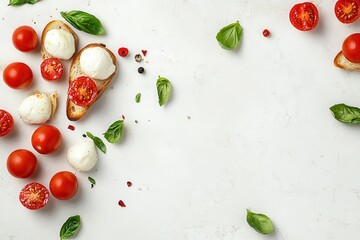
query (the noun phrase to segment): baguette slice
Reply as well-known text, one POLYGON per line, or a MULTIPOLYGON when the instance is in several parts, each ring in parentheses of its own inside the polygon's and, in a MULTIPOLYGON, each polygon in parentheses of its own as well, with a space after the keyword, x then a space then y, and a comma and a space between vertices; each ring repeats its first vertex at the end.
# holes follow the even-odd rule
POLYGON ((343 69, 348 70, 360 71, 360 63, 354 63, 347 60, 341 51, 336 55, 336 56, 334 60, 334 65, 338 67, 343 69))
POLYGON ((78 37, 74 31, 66 24, 63 21, 59 20, 53 20, 46 25, 42 33, 41 39, 40 52, 43 60, 54 57, 51 54, 46 51, 44 43, 45 41, 45 37, 48 32, 53 29, 62 29, 67 31, 73 35, 75 42, 75 53, 78 43, 78 37))
POLYGON ((86 46, 78 52, 72 62, 69 74, 69 84, 76 79, 81 76, 87 76, 82 70, 80 64, 80 56, 84 50, 93 47, 100 47, 106 50, 110 55, 115 66, 115 70, 114 73, 104 80, 101 80, 92 78, 96 84, 98 89, 98 93, 96 99, 91 105, 87 106, 79 106, 73 103, 68 96, 67 101, 67 105, 66 110, 68 119, 72 121, 76 121, 82 118, 88 111, 91 106, 99 99, 113 79, 116 73, 117 69, 116 58, 114 54, 103 44, 93 43, 86 46))

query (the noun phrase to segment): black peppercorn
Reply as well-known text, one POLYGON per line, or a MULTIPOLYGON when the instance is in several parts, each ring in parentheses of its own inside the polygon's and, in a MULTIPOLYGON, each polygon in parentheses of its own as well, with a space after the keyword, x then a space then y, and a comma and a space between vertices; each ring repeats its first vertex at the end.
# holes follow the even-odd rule
POLYGON ((139 67, 138 69, 138 73, 142 74, 143 72, 144 74, 145 69, 143 67, 139 67))

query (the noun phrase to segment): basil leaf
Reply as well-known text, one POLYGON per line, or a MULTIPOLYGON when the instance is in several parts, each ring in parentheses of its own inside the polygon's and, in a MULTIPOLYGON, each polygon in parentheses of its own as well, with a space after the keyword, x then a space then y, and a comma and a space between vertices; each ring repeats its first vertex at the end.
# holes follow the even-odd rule
POLYGON ((80 216, 79 215, 75 215, 68 218, 66 222, 62 225, 60 232, 60 240, 67 239, 74 237, 77 233, 81 224, 80 216))
POLYGON ((227 50, 232 50, 236 49, 239 45, 242 37, 242 33, 243 29, 239 23, 239 21, 235 21, 237 22, 228 25, 223 28, 217 33, 216 38, 221 47, 227 50))
POLYGON ((88 179, 91 184, 96 185, 96 182, 94 178, 93 180, 93 178, 89 176, 88 179))
POLYGON ((18 6, 23 5, 27 3, 32 4, 34 4, 40 1, 41 0, 10 0, 8 5, 11 6, 18 6))
POLYGON ((100 138, 92 135, 90 132, 86 132, 86 135, 94 141, 94 143, 96 146, 97 147, 104 153, 106 153, 106 146, 100 138))
POLYGON ((118 120, 111 124, 110 126, 106 132, 105 132, 104 136, 106 140, 110 143, 114 143, 119 142, 120 138, 121 139, 123 128, 124 120, 118 120))
POLYGON ((348 106, 344 104, 339 104, 332 106, 330 109, 334 118, 341 122, 351 124, 359 124, 360 122, 360 109, 356 107, 348 106))
POLYGON ((165 104, 168 100, 170 98, 171 92, 171 84, 169 80, 165 78, 159 76, 156 83, 158 95, 159 101, 159 105, 161 106, 165 104))
POLYGON ((258 232, 262 234, 270 234, 272 231, 273 233, 273 226, 272 222, 270 218, 263 214, 254 213, 247 209, 247 220, 248 224, 258 232))
POLYGON ((60 13, 63 18, 67 21, 74 27, 79 30, 95 35, 102 35, 105 33, 104 29, 100 20, 93 15, 90 14, 86 12, 74 10, 73 11, 67 12, 62 12, 60 13))
POLYGON ((138 93, 135 97, 136 104, 137 102, 138 104, 141 100, 141 93, 138 93))

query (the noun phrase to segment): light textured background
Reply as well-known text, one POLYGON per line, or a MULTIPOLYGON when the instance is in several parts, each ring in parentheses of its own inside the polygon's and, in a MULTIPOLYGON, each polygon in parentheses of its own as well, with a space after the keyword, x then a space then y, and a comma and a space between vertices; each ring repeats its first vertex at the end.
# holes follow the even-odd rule
POLYGON ((199 239, 246 240, 250 239, 293 240, 314 239, 321 240, 354 239, 358 236, 360 203, 359 158, 360 128, 342 125, 332 118, 328 107, 341 102, 360 107, 360 84, 359 73, 343 71, 334 67, 332 62, 346 37, 360 28, 360 22, 344 26, 336 18, 333 12, 335 1, 314 1, 320 13, 320 23, 313 32, 301 32, 292 27, 288 19, 288 12, 297 1, 269 0, 210 0, 101 0, 42 0, 39 4, 8 8, 7 1, 2 1, 0 8, 0 62, 1 70, 12 61, 22 61, 33 67, 34 83, 30 89, 14 91, 0 81, 0 108, 9 110, 15 118, 16 129, 10 136, 0 139, 0 197, 0 239, 33 240, 57 239, 61 225, 70 215, 81 214, 82 226, 76 239, 121 239, 192 240, 199 239), (112 85, 82 121, 70 123, 65 114, 67 80, 50 84, 42 79, 39 72, 40 53, 21 53, 12 46, 11 36, 14 29, 21 25, 32 25, 39 35, 48 21, 61 18, 59 11, 82 10, 96 15, 103 23, 106 30, 106 36, 94 36, 77 31, 81 47, 92 42, 102 42, 115 52, 123 45, 130 49, 130 57, 118 58, 119 71, 112 85), (47 207, 38 211, 28 211, 18 201, 19 190, 29 181, 39 181, 47 186, 52 174, 62 170, 74 171, 66 161, 66 150, 70 145, 83 140, 82 133, 88 130, 100 136, 111 123, 122 116, 126 116, 124 139, 120 144, 109 145, 106 156, 99 151, 100 161, 91 173, 77 173, 80 187, 77 197, 69 201, 59 201, 52 196, 47 207), (26 180, 15 179, 8 174, 5 164, 9 153, 18 148, 32 149, 30 139, 35 127, 22 122, 17 113, 20 102, 33 90, 49 91, 58 89, 60 105, 55 118, 51 123, 61 130, 64 140, 61 150, 50 156, 38 156, 40 168, 36 176, 26 180), (238 51, 230 52, 220 48, 215 38, 218 29, 237 20, 244 26, 243 40, 238 51), (266 214, 272 218, 276 229, 271 236, 261 236, 248 226, 245 219, 246 208, 266 214), (169 78, 173 86, 173 98, 163 107, 158 107, 155 83, 158 75, 169 78), (132 57, 143 49, 148 49, 147 62, 136 63, 132 57), (95 178, 98 184, 91 190, 87 176, 95 178), (262 31, 265 27, 271 31, 271 37, 263 38, 262 31), (141 103, 137 104, 134 99, 138 92, 142 93, 141 103), (127 208, 120 208, 117 203, 121 198, 127 204, 127 208), (146 74, 137 74, 138 66, 145 66, 146 74), (77 129, 73 132, 66 128, 72 123, 77 129), (133 181, 133 188, 126 187, 126 181, 133 181))

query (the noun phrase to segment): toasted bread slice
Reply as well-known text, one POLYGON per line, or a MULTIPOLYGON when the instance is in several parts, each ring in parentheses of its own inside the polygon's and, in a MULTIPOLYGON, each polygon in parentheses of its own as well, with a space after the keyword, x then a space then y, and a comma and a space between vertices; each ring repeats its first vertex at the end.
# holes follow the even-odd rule
POLYGON ((348 70, 360 71, 360 63, 354 63, 347 60, 342 52, 340 51, 336 56, 334 60, 334 62, 335 66, 336 66, 343 69, 348 70))
POLYGON ((66 110, 68 119, 72 121, 76 121, 82 118, 88 111, 91 106, 99 99, 113 79, 117 70, 116 57, 104 44, 94 43, 86 46, 78 52, 72 62, 69 74, 69 84, 76 79, 81 76, 87 76, 82 70, 80 64, 80 56, 84 50, 93 47, 100 47, 104 49, 108 52, 112 59, 113 64, 115 65, 115 69, 114 73, 104 80, 96 79, 92 78, 96 84, 98 89, 98 93, 96 99, 91 105, 87 106, 79 106, 73 103, 68 96, 67 101, 67 105, 66 110))
POLYGON ((42 33, 41 39, 40 52, 43 60, 54 57, 49 53, 47 52, 44 45, 45 37, 48 32, 53 29, 62 29, 67 31, 73 35, 75 42, 75 50, 76 50, 78 43, 78 37, 74 31, 66 24, 63 21, 59 20, 53 20, 46 25, 42 33))

